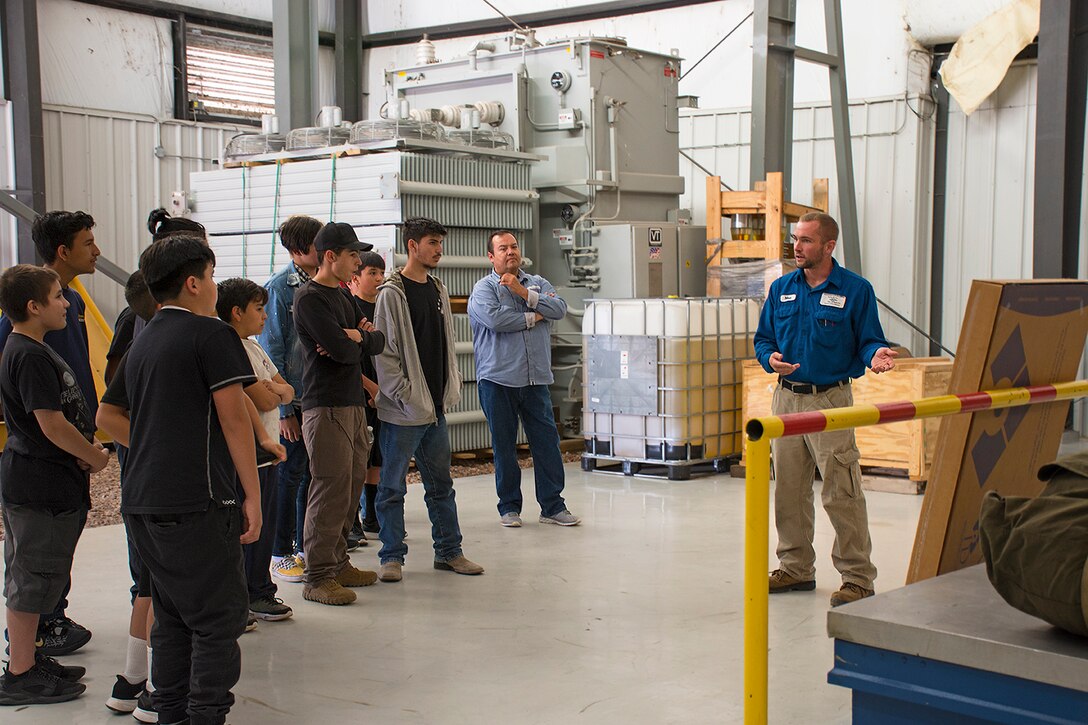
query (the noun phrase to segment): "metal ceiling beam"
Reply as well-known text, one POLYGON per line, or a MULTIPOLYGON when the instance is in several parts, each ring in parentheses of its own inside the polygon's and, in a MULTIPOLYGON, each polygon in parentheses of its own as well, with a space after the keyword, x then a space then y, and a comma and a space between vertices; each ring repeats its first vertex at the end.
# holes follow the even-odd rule
POLYGON ((317 33, 316 10, 308 0, 273 0, 273 53, 275 77, 276 114, 279 119, 280 128, 286 130, 314 125, 317 108, 318 69, 317 58, 317 33))
POLYGON ((1073 278, 1077 277, 1083 176, 1086 97, 1088 82, 1088 6, 1079 0, 1042 0, 1039 37, 1035 164, 1033 272, 1034 278, 1073 278))
MULTIPOLYGON (((4 0, 0 5, 0 32, 3 51, 4 95, 11 102, 13 121, 13 151, 15 171, 15 198, 38 215, 46 210, 45 181, 44 136, 42 113, 40 60, 38 26, 35 0, 4 0)), ((20 263, 37 263, 37 254, 31 235, 31 221, 19 216, 16 255, 20 263)))
MULTIPOLYGON (((524 26, 536 28, 651 12, 708 3, 715 0, 613 0, 585 6, 511 15, 512 19, 524 26)), ((397 30, 364 35, 363 40, 364 47, 381 47, 406 44, 418 41, 425 32, 431 40, 455 38, 505 32, 513 29, 508 21, 500 17, 495 17, 436 26, 397 30)))

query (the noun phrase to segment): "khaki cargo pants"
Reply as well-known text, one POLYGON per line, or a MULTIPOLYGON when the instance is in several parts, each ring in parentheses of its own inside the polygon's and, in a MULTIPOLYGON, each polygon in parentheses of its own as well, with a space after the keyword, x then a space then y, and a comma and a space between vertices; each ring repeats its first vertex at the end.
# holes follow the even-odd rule
MULTIPOLYGON (((835 531, 832 560, 844 583, 850 582, 871 590, 877 572, 871 561, 871 546, 865 500, 861 486, 861 472, 854 431, 850 429, 776 439, 771 442, 775 477, 775 518, 779 542, 777 552, 781 569, 791 576, 804 580, 815 580, 814 521, 813 484, 817 467, 823 480, 821 496, 823 506, 835 531)), ((846 384, 818 394, 797 394, 777 386, 773 394, 772 411, 775 415, 813 411, 853 405, 851 386, 846 384)))
POLYGON ((364 485, 371 442, 363 406, 314 407, 303 412, 302 431, 309 458, 312 479, 309 487, 304 527, 305 581, 312 585, 337 576, 349 563, 346 540, 354 522, 356 509, 364 485))

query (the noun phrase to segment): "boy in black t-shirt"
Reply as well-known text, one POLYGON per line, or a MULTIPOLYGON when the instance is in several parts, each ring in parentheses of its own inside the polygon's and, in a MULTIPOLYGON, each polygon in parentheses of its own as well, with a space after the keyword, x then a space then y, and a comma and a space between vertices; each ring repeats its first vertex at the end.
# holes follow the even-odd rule
POLYGON ((8 438, 0 463, 0 495, 3 505, 6 615, 11 657, 0 681, 0 705, 21 705, 60 702, 78 697, 87 687, 77 682, 86 671, 81 667, 65 667, 49 657, 36 653, 35 643, 40 614, 51 612, 61 598, 70 570, 82 520, 90 506, 88 473, 100 471, 108 463, 108 453, 93 439, 94 424, 86 401, 70 366, 42 340, 45 333, 66 327, 68 306, 56 271, 19 264, 0 274, 0 304, 13 326, 0 366, 0 395, 6 415, 8 438))
POLYGON ((152 661, 153 701, 160 723, 223 723, 234 699, 230 691, 240 676, 240 653, 237 642, 246 625, 248 606, 241 546, 257 540, 262 524, 253 430, 242 389, 256 380, 238 335, 215 316, 214 254, 201 238, 182 234, 154 242, 141 256, 140 264, 150 291, 162 308, 136 339, 103 397, 98 425, 130 450, 122 487, 121 510, 132 539, 152 578, 151 592, 156 620, 151 639, 155 655, 152 661), (239 507, 235 490, 236 475, 247 497, 239 507))
MULTIPOLYGON (((381 452, 379 444, 380 424, 375 403, 378 394, 377 377, 373 356, 363 356, 361 363, 364 387, 369 398, 366 413, 367 422, 372 431, 373 442, 369 456, 364 495, 360 500, 360 518, 355 524, 359 528, 353 532, 361 539, 365 539, 365 533, 378 533, 379 529, 375 505, 381 466, 381 452)), ((381 255, 373 251, 360 253, 360 267, 348 283, 355 304, 364 318, 373 323, 379 286, 384 282, 385 262, 381 255)))
POLYGON ((362 358, 382 351, 386 338, 365 320, 339 285, 348 281, 359 266, 359 252, 371 250, 371 245, 360 242, 350 224, 331 222, 320 230, 313 241, 321 259, 317 274, 297 291, 294 301, 294 319, 304 355, 303 390, 303 434, 310 457, 311 477, 304 530, 306 554, 303 598, 327 605, 345 605, 356 601, 356 594, 348 588, 375 584, 377 573, 356 569, 348 559, 347 542, 365 477, 371 440, 367 432, 364 391, 360 365, 362 358))

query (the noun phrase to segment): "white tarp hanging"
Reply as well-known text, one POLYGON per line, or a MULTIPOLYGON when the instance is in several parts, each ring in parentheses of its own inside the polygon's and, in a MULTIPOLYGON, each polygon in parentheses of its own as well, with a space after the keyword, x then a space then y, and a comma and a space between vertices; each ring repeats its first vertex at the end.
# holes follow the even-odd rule
POLYGON ((954 45, 948 59, 942 65, 940 72, 945 87, 968 116, 1000 85, 1016 55, 1038 35, 1040 22, 1040 0, 1015 0, 965 32, 954 45))

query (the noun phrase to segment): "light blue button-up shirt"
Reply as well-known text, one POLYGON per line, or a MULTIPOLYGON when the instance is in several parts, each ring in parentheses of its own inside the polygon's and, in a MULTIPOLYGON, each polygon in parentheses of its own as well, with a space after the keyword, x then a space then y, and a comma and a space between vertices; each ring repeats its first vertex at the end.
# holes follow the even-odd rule
POLYGON ((568 306, 556 293, 554 288, 545 278, 519 271, 518 280, 529 291, 527 301, 500 284, 500 275, 494 272, 477 282, 469 298, 468 306, 478 378, 509 387, 524 387, 530 385, 550 385, 554 380, 551 364, 550 335, 550 321, 563 319, 568 306), (535 316, 538 312, 544 319, 538 323, 535 316))

